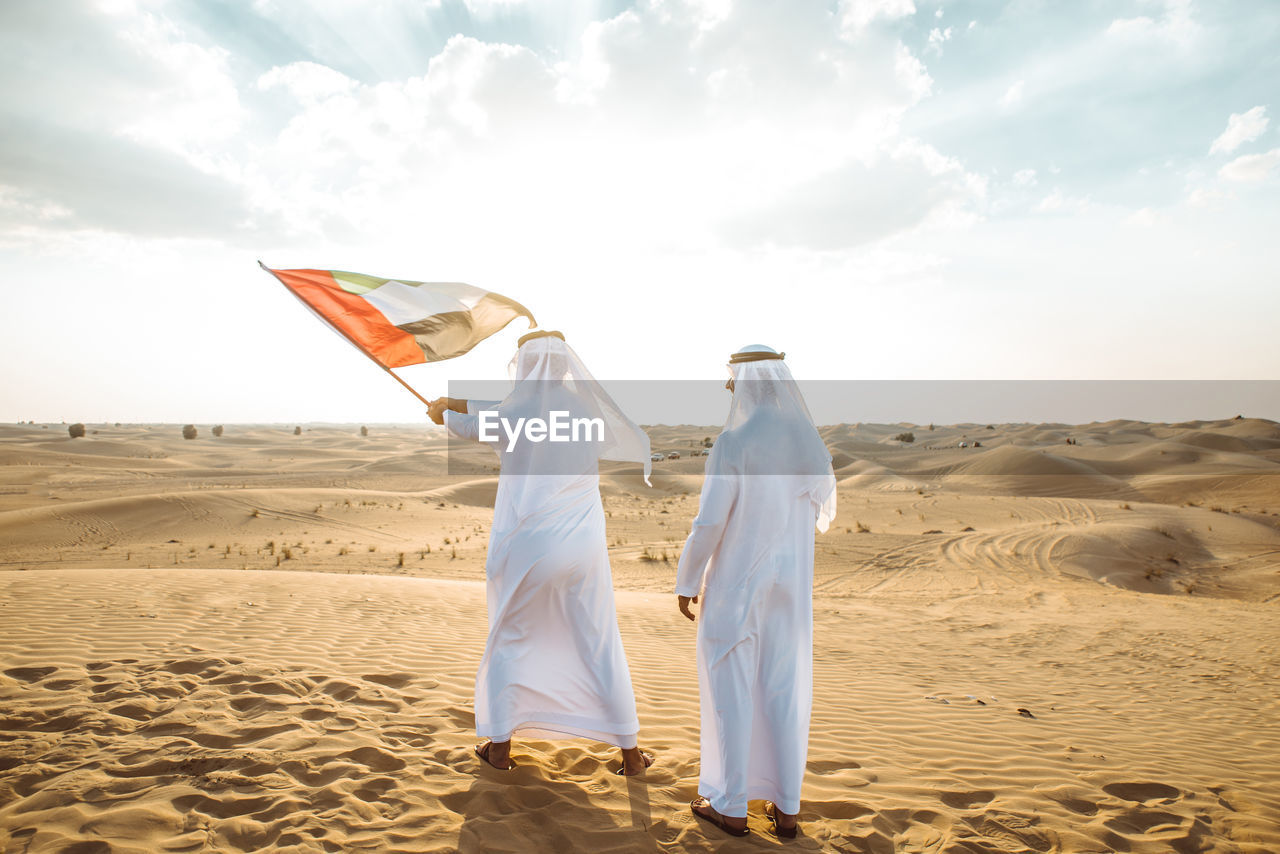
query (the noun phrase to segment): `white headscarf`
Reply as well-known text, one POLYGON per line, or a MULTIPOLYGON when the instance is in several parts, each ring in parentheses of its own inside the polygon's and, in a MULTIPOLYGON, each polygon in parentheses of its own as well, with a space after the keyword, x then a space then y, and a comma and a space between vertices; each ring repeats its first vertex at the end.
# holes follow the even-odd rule
POLYGON ((604 441, 591 443, 598 459, 641 463, 646 484, 650 483, 651 462, 650 440, 646 433, 623 413, 605 389, 594 378, 573 349, 557 334, 526 339, 509 363, 509 373, 514 383, 513 391, 500 405, 500 409, 517 408, 528 411, 546 413, 556 409, 568 409, 575 415, 602 419, 604 423, 604 441))
POLYGON ((746 446, 763 450, 746 461, 746 474, 767 475, 786 475, 794 478, 798 494, 808 494, 819 509, 816 524, 818 531, 826 531, 836 512, 836 481, 831 465, 831 456, 817 430, 798 387, 780 354, 765 345, 748 345, 737 354, 764 354, 764 359, 730 362, 729 369, 734 382, 733 398, 724 430, 740 436, 746 446))

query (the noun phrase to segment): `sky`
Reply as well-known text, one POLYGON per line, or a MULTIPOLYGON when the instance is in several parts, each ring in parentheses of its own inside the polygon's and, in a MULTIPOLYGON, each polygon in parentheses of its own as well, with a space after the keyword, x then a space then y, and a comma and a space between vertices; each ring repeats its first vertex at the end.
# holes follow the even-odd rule
MULTIPOLYGON (((416 280, 462 281, 515 298, 565 336, 599 379, 689 380, 724 377, 726 355, 751 342, 783 349, 795 375, 814 380, 1280 380, 1280 51, 1280 3, 1188 0, 659 0, 562 3, 527 0, 84 0, 4 0, 0 15, 0 421, 175 422, 422 421, 422 406, 256 267, 337 269, 416 280)), ((449 381, 502 379, 520 331, 514 324, 459 359, 401 371, 426 398, 446 393, 449 381)), ((1280 416, 1280 398, 1271 392, 1226 400, 1207 394, 1201 417, 1280 416)), ((927 420, 943 423, 962 417, 942 404, 927 420)))

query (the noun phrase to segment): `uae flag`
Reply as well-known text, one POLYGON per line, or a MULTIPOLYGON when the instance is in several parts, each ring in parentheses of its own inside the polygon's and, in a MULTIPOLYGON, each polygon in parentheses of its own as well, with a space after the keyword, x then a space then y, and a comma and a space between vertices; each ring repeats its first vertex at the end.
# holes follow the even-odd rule
POLYGON ((323 320, 386 369, 453 358, 463 354, 519 316, 527 317, 531 328, 536 324, 528 309, 508 297, 461 283, 385 279, 352 272, 308 269, 277 270, 269 268, 259 263, 323 320))

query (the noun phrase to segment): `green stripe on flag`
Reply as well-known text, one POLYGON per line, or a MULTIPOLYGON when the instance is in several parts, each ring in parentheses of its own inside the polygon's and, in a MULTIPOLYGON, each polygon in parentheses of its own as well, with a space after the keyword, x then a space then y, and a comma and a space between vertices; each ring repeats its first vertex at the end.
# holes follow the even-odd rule
MULTIPOLYGON (((333 278, 344 291, 361 296, 393 280, 379 278, 363 274, 341 271, 330 271, 333 278)), ((422 283, 400 280, 395 280, 407 285, 416 286, 422 283)))

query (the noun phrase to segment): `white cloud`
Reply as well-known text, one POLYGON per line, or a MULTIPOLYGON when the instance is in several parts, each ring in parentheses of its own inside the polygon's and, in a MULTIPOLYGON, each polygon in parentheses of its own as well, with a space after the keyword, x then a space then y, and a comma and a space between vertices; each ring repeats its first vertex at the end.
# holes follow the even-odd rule
POLYGON ((1149 207, 1145 207, 1129 214, 1125 219, 1126 224, 1145 228, 1149 228, 1153 227, 1163 220, 1161 214, 1149 207))
POLYGON ((0 185, 0 222, 27 222, 42 223, 66 218, 73 214, 70 210, 58 204, 41 199, 16 187, 0 185))
POLYGON ((1240 156, 1223 166, 1219 171, 1220 176, 1230 181, 1255 183, 1263 181, 1269 177, 1273 169, 1280 165, 1280 148, 1275 148, 1263 153, 1240 156))
POLYGON ((942 29, 934 27, 929 33, 926 48, 939 56, 942 51, 942 45, 952 37, 953 29, 949 27, 942 29))
POLYGON ((0 224, 50 231, 98 228, 133 234, 218 234, 232 239, 252 217, 232 176, 236 169, 233 155, 249 113, 241 103, 227 49, 200 43, 195 34, 169 20, 151 4, 119 3, 84 8, 82 14, 68 15, 60 4, 5 4, 1 13, 0 52, 9 61, 0 65, 7 134, 0 136, 0 183, 21 189, 21 202, 35 212, 57 212, 57 216, 17 216, 19 209, 9 204, 0 209, 0 224), (45 59, 56 54, 60 61, 51 65, 45 59))
POLYGON ((878 19, 894 20, 916 14, 916 9, 913 0, 841 0, 840 6, 842 23, 845 31, 853 35, 860 33, 878 19))
POLYGON ((1041 213, 1051 213, 1056 214, 1079 213, 1087 210, 1092 206, 1089 197, 1076 197, 1065 194, 1059 188, 1055 188, 1050 194, 1042 199, 1036 206, 1035 210, 1041 213))
POLYGON ((184 155, 209 172, 205 155, 209 146, 230 138, 238 131, 247 117, 228 67, 229 53, 224 48, 203 46, 187 39, 185 33, 166 19, 148 12, 128 17, 117 24, 115 32, 120 41, 146 60, 152 69, 150 83, 115 130, 130 138, 184 155))
POLYGON ((465 6, 470 13, 480 17, 491 17, 497 14, 510 11, 525 4, 527 0, 463 0, 465 6))
POLYGON ((1199 209, 1216 209, 1220 207, 1222 202, 1227 199, 1227 195, 1219 190, 1201 187, 1193 190, 1187 196, 1186 203, 1189 207, 1199 209))
POLYGON ((274 67, 259 77, 256 84, 259 89, 268 90, 278 87, 284 88, 302 103, 309 105, 332 96, 349 93, 356 87, 356 82, 334 69, 310 61, 303 61, 274 67))
POLYGON ((1209 154, 1229 153, 1245 143, 1254 141, 1266 131, 1269 122, 1265 106, 1258 105, 1243 113, 1234 113, 1230 115, 1226 129, 1211 143, 1209 154))
POLYGON ((1015 172, 1013 176, 1013 181, 1015 185, 1025 187, 1031 187, 1037 184, 1036 169, 1027 168, 1015 172))
POLYGON ((1013 107, 1022 101, 1025 85, 1025 81, 1019 80, 1009 86, 999 101, 1002 107, 1008 108, 1013 107))
POLYGON ((736 244, 798 247, 821 251, 836 251, 869 244, 918 227, 939 223, 964 224, 967 211, 980 201, 986 187, 979 179, 965 172, 961 165, 919 142, 906 141, 892 153, 870 162, 849 161, 799 184, 784 188, 779 194, 726 219, 722 233, 736 244))
MULTIPOLYGON (((275 68, 258 78, 259 88, 289 90, 298 100, 286 127, 250 163, 246 180, 256 204, 307 232, 345 222, 354 232, 420 230, 435 216, 444 230, 464 229, 468 223, 547 240, 570 232, 588 239, 704 245, 723 238, 773 240, 768 231, 726 227, 744 209, 768 218, 767 199, 789 210, 796 193, 827 175, 854 174, 868 163, 888 163, 884 185, 906 182, 918 198, 902 223, 923 223, 936 207, 978 197, 957 163, 938 168, 923 149, 906 149, 898 128, 904 112, 928 94, 932 83, 923 65, 895 36, 869 25, 851 42, 832 23, 823 0, 786 4, 652 4, 586 26, 576 59, 550 60, 525 48, 454 36, 421 76, 369 86, 311 62, 275 68), (422 205, 424 199, 450 198, 449 211, 422 205), (607 221, 594 212, 614 210, 607 221)), ((824 194, 822 212, 848 224, 864 214, 863 199, 824 194)), ((858 225, 839 232, 852 245, 874 238, 877 229, 858 225)), ((877 17, 903 13, 903 3, 878 6, 877 17)), ((825 232, 810 242, 829 247, 840 240, 825 232)))
POLYGON ((1189 44, 1198 34, 1200 28, 1191 14, 1192 0, 1154 0, 1154 4, 1164 7, 1154 17, 1145 15, 1113 20, 1105 31, 1108 36, 1131 41, 1165 41, 1183 45, 1189 44))

